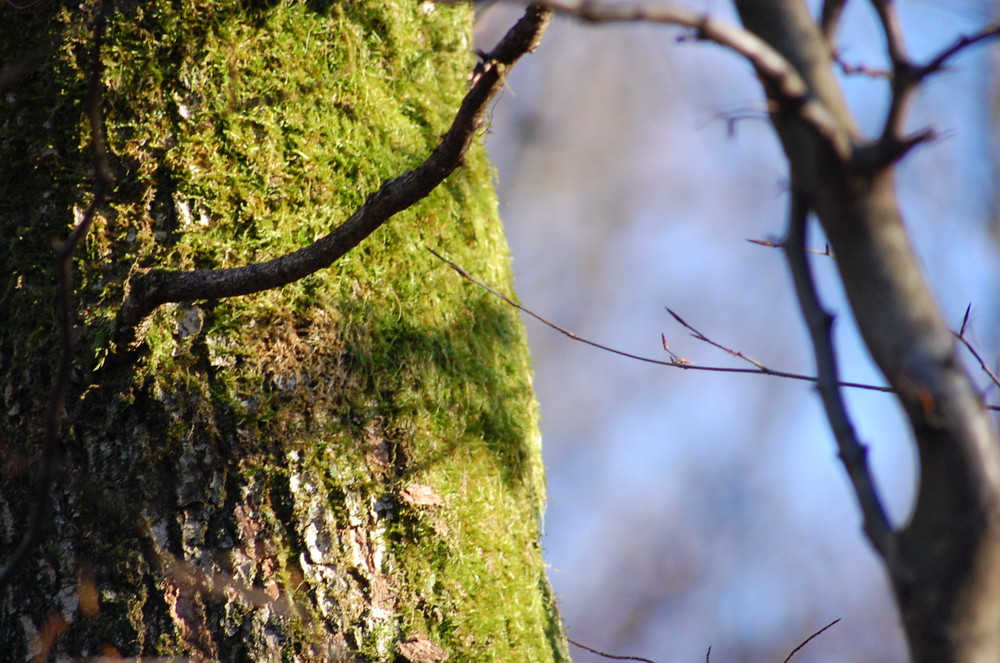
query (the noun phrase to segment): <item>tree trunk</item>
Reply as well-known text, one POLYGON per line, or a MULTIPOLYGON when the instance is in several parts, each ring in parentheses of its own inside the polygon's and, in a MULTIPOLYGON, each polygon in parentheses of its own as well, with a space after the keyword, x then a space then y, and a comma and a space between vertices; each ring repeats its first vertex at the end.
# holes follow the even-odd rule
POLYGON ((0 263, 4 324, 0 330, 1 398, 0 556, 7 560, 28 530, 40 475, 47 466, 57 470, 42 538, 2 592, 0 639, 10 660, 47 660, 51 657, 176 655, 229 661, 454 660, 552 661, 568 657, 541 559, 538 525, 544 484, 525 336, 516 313, 484 291, 467 286, 425 249, 432 247, 494 283, 510 283, 509 260, 483 149, 475 147, 457 172, 423 202, 396 217, 332 267, 283 288, 245 297, 163 306, 152 319, 134 361, 107 361, 128 278, 139 270, 221 267, 260 261, 304 246, 345 219, 385 180, 423 162, 451 121, 472 72, 469 7, 421 3, 163 2, 5 7, 0 27, 1 144, 0 263), (64 238, 92 201, 101 179, 91 164, 95 107, 107 132, 107 153, 115 185, 74 256, 74 362, 57 452, 41 452, 61 343, 57 322, 58 279, 51 242, 64 238))
POLYGON ((809 97, 820 102, 828 114, 826 136, 804 123, 797 109, 772 95, 772 119, 790 163, 791 188, 816 215, 829 240, 852 311, 872 357, 888 380, 909 420, 919 455, 920 482, 914 512, 905 527, 890 529, 868 517, 875 511, 866 496, 861 496, 867 532, 886 563, 914 662, 982 663, 1000 661, 1000 442, 991 418, 957 354, 955 342, 924 279, 908 238, 895 195, 895 164, 921 137, 901 134, 907 96, 934 68, 923 69, 907 57, 891 2, 872 2, 883 22, 893 74, 893 96, 882 135, 868 142, 857 132, 834 75, 831 49, 802 0, 735 0, 744 24, 783 55, 807 84, 809 97), (843 154, 835 153, 833 135, 848 147, 843 154))

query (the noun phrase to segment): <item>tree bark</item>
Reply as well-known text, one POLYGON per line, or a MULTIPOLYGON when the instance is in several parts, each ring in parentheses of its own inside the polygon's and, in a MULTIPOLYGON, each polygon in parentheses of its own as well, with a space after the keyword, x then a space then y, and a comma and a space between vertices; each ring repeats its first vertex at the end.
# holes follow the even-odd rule
MULTIPOLYGON (((833 151, 829 140, 804 125, 794 111, 773 98, 773 122, 790 163, 791 187, 815 213, 830 242, 853 314, 873 359, 893 387, 910 422, 919 455, 920 482, 916 503, 908 524, 873 542, 886 563, 914 661, 971 663, 1000 660, 1000 446, 994 426, 960 360, 952 334, 943 319, 918 266, 894 193, 894 163, 908 148, 908 137, 897 134, 906 93, 901 87, 913 70, 895 36, 889 40, 894 69, 894 100, 883 137, 867 142, 857 132, 834 75, 831 49, 801 0, 736 0, 742 22, 790 61, 853 147, 846 160, 833 151)), ((891 14, 891 3, 873 3, 891 14)))
POLYGON ((424 3, 164 2, 8 7, 0 24, 1 116, 0 266, 4 323, 0 330, 0 459, 0 560, 8 559, 25 534, 44 467, 56 469, 45 530, 0 597, 0 637, 11 660, 47 660, 53 657, 178 655, 230 661, 565 660, 565 643, 541 560, 538 527, 544 489, 534 397, 524 335, 516 313, 482 290, 469 287, 424 248, 431 247, 508 288, 511 276, 487 162, 478 145, 442 187, 376 232, 332 267, 283 288, 238 298, 167 305, 154 314, 133 362, 107 362, 130 276, 144 270, 214 268, 258 262, 304 246, 350 216, 382 182, 420 164, 434 149, 457 109, 476 61, 470 49, 470 7, 424 3), (94 199, 102 175, 90 155, 96 132, 87 96, 95 91, 114 191, 99 196, 92 226, 74 256, 74 361, 57 450, 40 452, 60 342, 55 308, 59 290, 51 241, 64 238, 94 199))

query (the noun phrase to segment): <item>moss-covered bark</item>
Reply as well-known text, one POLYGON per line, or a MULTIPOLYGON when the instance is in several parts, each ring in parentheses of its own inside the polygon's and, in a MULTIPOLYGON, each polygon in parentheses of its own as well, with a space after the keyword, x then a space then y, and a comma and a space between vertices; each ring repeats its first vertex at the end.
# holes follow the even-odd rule
MULTIPOLYGON (((471 71, 469 8, 422 2, 291 3, 177 0, 105 6, 100 93, 116 186, 75 258, 75 318, 79 339, 62 437, 66 456, 56 485, 50 531, 0 599, 0 641, 11 661, 53 656, 182 654, 221 660, 397 660, 544 661, 565 659, 562 635, 542 565, 537 525, 544 495, 536 419, 525 340, 516 314, 455 277, 424 249, 431 246, 495 283, 510 283, 508 257, 482 149, 424 202, 397 217, 332 267, 285 288, 237 299, 166 306, 155 315, 135 364, 103 366, 127 279, 136 269, 232 266, 269 258, 308 243, 347 217, 382 181, 422 162, 450 121, 471 71)), ((53 239, 64 237, 93 196, 89 125, 84 113, 98 5, 35 3, 24 9, 4 8, 0 26, 2 154, 0 161, 0 312, 0 446, 0 553, 5 559, 23 534, 32 503, 42 425, 57 357, 53 239)))

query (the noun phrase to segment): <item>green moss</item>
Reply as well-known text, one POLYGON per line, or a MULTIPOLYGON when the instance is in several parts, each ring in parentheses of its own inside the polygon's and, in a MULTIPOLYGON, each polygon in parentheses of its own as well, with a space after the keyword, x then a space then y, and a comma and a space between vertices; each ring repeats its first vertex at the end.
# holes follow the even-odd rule
MULTIPOLYGON (((332 267, 279 290, 231 300, 164 306, 148 328, 142 363, 121 377, 128 384, 101 421, 92 416, 97 400, 76 427, 100 439, 106 458, 78 476, 118 482, 94 489, 106 514, 138 505, 177 514, 177 493, 188 489, 207 516, 203 540, 180 542, 185 520, 179 514, 165 530, 176 555, 203 545, 224 573, 233 573, 236 558, 251 522, 258 532, 247 581, 260 585, 272 578, 303 607, 282 625, 291 649, 306 659, 325 660, 314 643, 335 633, 345 647, 373 660, 392 660, 395 642, 423 633, 460 661, 541 661, 566 658, 537 540, 544 491, 535 406, 524 334, 515 312, 457 276, 425 249, 431 246, 495 285, 511 283, 508 257, 484 151, 477 146, 442 187, 378 231, 332 267), (327 553, 332 568, 354 569, 342 583, 319 588, 307 570, 312 521, 333 528, 327 553), (398 497, 409 484, 427 485, 444 500, 440 507, 410 504, 398 497), (212 494, 174 485, 193 469, 204 472, 212 494), (358 536, 378 560, 358 571, 358 536), (381 583, 390 598, 377 607, 370 588, 381 583), (323 611, 326 594, 346 611, 338 616, 323 611), (237 507, 246 521, 231 521, 237 507)), ((77 259, 81 368, 93 367, 105 351, 128 276, 138 269, 223 267, 268 259, 307 244, 342 222, 385 180, 423 162, 450 123, 470 72, 469 8, 422 2, 283 3, 168 0, 130 5, 110 16, 103 52, 104 110, 119 186, 98 217, 77 259)), ((50 250, 49 237, 63 234, 89 199, 88 130, 82 111, 89 65, 89 23, 79 15, 56 10, 48 19, 64 40, 41 78, 6 102, 22 117, 32 103, 45 109, 60 130, 26 134, 7 122, 3 140, 23 140, 36 164, 23 199, 7 200, 1 218, 12 244, 2 255, 12 265, 0 301, 28 321, 27 334, 3 337, 23 366, 52 340, 50 250)), ((191 651, 183 635, 162 630, 170 612, 156 596, 164 587, 145 569, 133 595, 122 589, 116 607, 132 630, 132 654, 191 651)), ((93 545, 94 556, 115 556, 135 542, 125 530, 93 545)), ((218 617, 230 630, 252 610, 218 617)), ((234 652, 244 645, 222 638, 219 651, 234 652)), ((265 628, 258 624, 237 635, 251 639, 265 628)))

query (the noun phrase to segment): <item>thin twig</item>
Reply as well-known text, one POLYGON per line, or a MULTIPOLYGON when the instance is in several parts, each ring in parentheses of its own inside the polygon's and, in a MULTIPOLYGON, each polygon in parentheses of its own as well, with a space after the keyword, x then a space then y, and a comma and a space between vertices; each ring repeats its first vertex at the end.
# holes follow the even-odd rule
POLYGON ((811 635, 791 651, 788 656, 784 659, 783 663, 789 663, 793 656, 807 645, 812 640, 841 621, 842 619, 838 618, 811 635))
POLYGON ((989 377, 995 386, 1000 387, 1000 378, 992 371, 972 344, 966 339, 965 334, 971 309, 971 302, 967 307, 964 315, 962 324, 958 332, 952 332, 955 336, 978 362, 981 368, 989 377))
POLYGON ((885 79, 891 77, 891 72, 885 69, 875 68, 865 64, 852 64, 845 61, 838 52, 834 57, 836 63, 844 75, 860 75, 875 79, 885 79))
POLYGON ((691 332, 693 337, 725 352, 737 358, 745 361, 753 365, 762 373, 771 373, 770 369, 760 362, 744 354, 740 351, 730 348, 707 337, 698 330, 688 323, 675 312, 668 307, 665 309, 676 321, 691 332))
POLYGON ((100 56, 106 17, 106 5, 102 4, 95 15, 91 56, 92 62, 85 108, 91 131, 92 166, 94 170, 93 198, 72 232, 54 248, 57 285, 56 314, 59 343, 59 356, 44 419, 43 441, 35 497, 27 530, 17 548, 0 571, 0 588, 10 583, 15 573, 27 559, 45 534, 51 506, 52 485, 62 465, 62 450, 59 441, 59 429, 69 388, 73 360, 75 352, 72 317, 73 308, 72 257, 80 242, 89 230, 97 211, 105 202, 114 185, 109 165, 105 129, 102 110, 101 79, 103 71, 100 56))
POLYGON ((917 74, 922 78, 941 70, 948 61, 966 48, 984 41, 1000 36, 1000 23, 995 22, 973 35, 960 37, 952 44, 944 49, 940 53, 925 64, 917 69, 917 74))
POLYGON ((708 121, 705 125, 717 120, 725 124, 727 138, 734 139, 737 134, 737 128, 740 123, 749 120, 768 120, 768 115, 762 108, 752 107, 744 107, 724 111, 720 111, 711 115, 708 121))
MULTIPOLYGON (((768 240, 746 239, 747 242, 766 247, 784 249, 784 241, 768 240)), ((836 258, 828 242, 823 250, 808 248, 806 249, 807 253, 834 258, 836 258)))
POLYGON ((129 292, 121 309, 117 345, 128 350, 141 341, 142 330, 155 309, 166 303, 239 296, 283 286, 326 268, 357 245, 393 216, 423 199, 457 168, 485 122, 491 100, 503 89, 508 71, 523 56, 536 48, 551 18, 551 10, 530 4, 524 15, 491 52, 484 54, 474 73, 474 81, 462 102, 452 124, 430 156, 418 167, 386 181, 346 221, 324 237, 301 249, 265 262, 233 268, 174 272, 158 270, 135 275, 129 283, 129 292))
POLYGON ((962 322, 959 331, 956 333, 960 336, 964 335, 970 318, 971 310, 971 301, 968 305, 964 313, 962 322))
POLYGON ((784 243, 786 254, 799 302, 814 348, 818 377, 817 383, 824 407, 838 446, 840 460, 845 468, 862 511, 864 531, 879 554, 890 564, 895 555, 895 535, 867 463, 867 449, 858 438, 840 391, 837 360, 832 338, 833 317, 822 307, 805 250, 809 209, 804 194, 792 189, 787 238, 784 243))
MULTIPOLYGON (((764 371, 757 369, 698 365, 671 352, 664 341, 665 350, 670 354, 671 359, 666 361, 626 352, 588 339, 547 319, 539 314, 525 307, 492 287, 469 274, 465 269, 428 247, 428 251, 449 266, 462 277, 489 292, 511 306, 556 331, 571 339, 609 353, 650 364, 696 371, 742 374, 765 375, 795 380, 818 383, 817 377, 777 370, 769 368, 764 371)), ((894 393, 891 387, 837 380, 835 386, 842 388, 850 388, 887 393, 894 393)), ((990 409, 1000 411, 1000 406, 986 406, 990 409)))
POLYGON ((627 661, 636 661, 642 663, 657 663, 657 662, 647 658, 635 656, 628 656, 611 654, 592 648, 567 637, 567 641, 571 644, 579 648, 607 659, 627 661))

